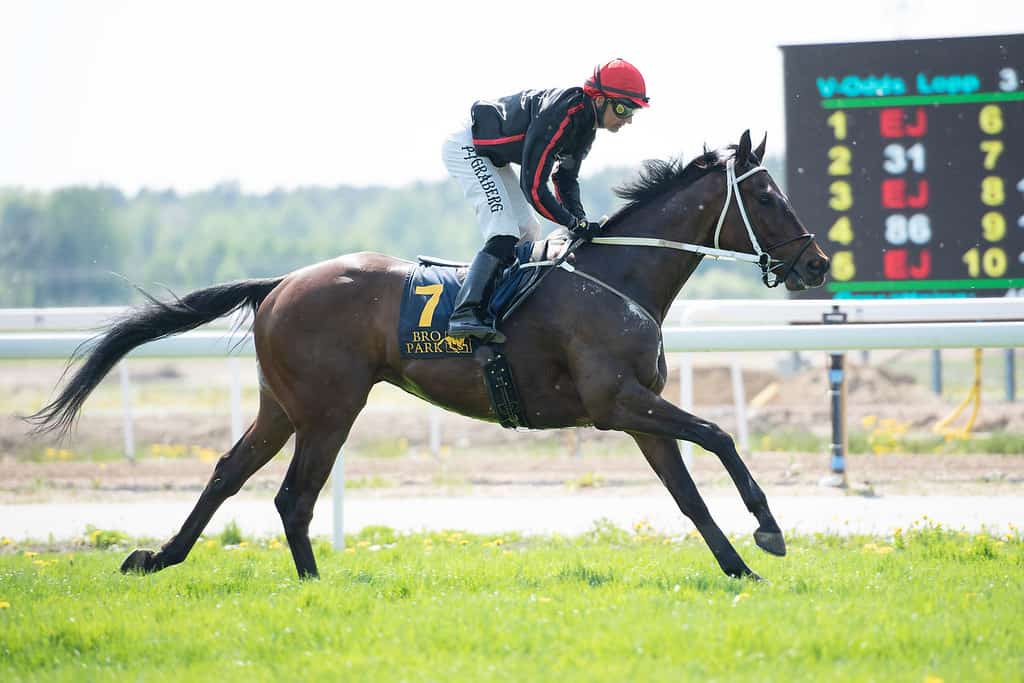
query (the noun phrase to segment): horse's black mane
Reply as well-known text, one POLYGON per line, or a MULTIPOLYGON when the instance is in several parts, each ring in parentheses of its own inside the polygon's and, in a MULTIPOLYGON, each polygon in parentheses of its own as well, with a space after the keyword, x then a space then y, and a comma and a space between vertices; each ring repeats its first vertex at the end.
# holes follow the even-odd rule
POLYGON ((679 158, 664 160, 657 159, 645 161, 638 178, 614 189, 616 195, 628 201, 612 218, 620 219, 634 209, 673 189, 691 184, 714 170, 724 168, 725 163, 736 149, 736 145, 731 145, 723 150, 709 150, 705 147, 704 152, 686 164, 679 158))

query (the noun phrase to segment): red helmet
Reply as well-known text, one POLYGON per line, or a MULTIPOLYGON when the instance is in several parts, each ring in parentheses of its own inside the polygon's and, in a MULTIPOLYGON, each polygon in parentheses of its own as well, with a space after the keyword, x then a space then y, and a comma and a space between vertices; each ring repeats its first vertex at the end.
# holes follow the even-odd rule
POLYGON ((616 58, 603 65, 595 67, 592 77, 585 82, 584 91, 592 97, 600 95, 615 99, 627 99, 631 101, 638 107, 649 108, 649 100, 646 94, 645 82, 643 77, 636 67, 620 58, 616 58))

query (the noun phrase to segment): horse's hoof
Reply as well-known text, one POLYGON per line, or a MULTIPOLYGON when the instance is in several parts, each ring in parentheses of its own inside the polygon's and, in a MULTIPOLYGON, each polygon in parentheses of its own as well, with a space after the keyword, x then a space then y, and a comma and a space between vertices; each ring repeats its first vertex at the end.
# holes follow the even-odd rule
POLYGON ((763 582, 766 580, 755 572, 751 570, 749 574, 744 578, 746 578, 752 581, 759 582, 763 582))
POLYGON ((777 531, 759 531, 754 532, 755 542, 761 549, 773 555, 782 557, 786 555, 786 547, 783 534, 777 531))
POLYGON ((125 559, 120 568, 121 573, 151 573, 155 571, 154 562, 154 552, 150 550, 136 549, 125 559))

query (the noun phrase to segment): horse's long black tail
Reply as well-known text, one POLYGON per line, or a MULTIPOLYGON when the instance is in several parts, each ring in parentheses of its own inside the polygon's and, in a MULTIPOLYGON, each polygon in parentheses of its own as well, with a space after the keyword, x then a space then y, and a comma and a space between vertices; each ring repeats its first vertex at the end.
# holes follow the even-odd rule
POLYGON ((263 300, 284 278, 253 279, 221 284, 192 292, 180 299, 164 302, 141 290, 148 302, 131 309, 111 325, 107 331, 83 343, 74 353, 69 361, 68 370, 74 361, 85 356, 85 361, 68 382, 57 398, 35 413, 24 418, 33 425, 32 434, 37 435, 55 431, 62 437, 68 432, 85 400, 116 363, 132 350, 143 344, 190 330, 249 305, 255 312, 263 300))

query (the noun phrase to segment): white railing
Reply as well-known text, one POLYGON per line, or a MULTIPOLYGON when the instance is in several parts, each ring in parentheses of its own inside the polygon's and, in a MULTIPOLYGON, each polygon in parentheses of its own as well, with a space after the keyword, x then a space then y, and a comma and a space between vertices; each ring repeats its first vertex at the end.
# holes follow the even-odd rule
POLYGON ((821 324, 823 315, 836 306, 847 315, 847 323, 888 323, 895 322, 1024 320, 1024 298, 982 298, 904 299, 770 300, 677 300, 670 310, 668 320, 683 325, 718 323, 770 324, 821 324))
MULTIPOLYGON (((0 308, 0 330, 12 331, 49 330, 96 330, 107 325, 131 308, 126 306, 108 306, 102 307, 19 308, 0 308)), ((233 329, 240 320, 244 320, 248 314, 248 310, 241 310, 233 314, 211 322, 206 327, 210 329, 233 329)))
MULTIPOLYGON (((997 298, 791 300, 787 299, 677 300, 671 308, 667 320, 668 324, 744 323, 750 324, 820 323, 822 314, 839 305, 846 314, 850 323, 999 320, 1024 320, 1024 298, 997 298)), ((0 331, 67 330, 98 329, 129 309, 123 306, 103 307, 25 308, 0 308, 0 331)), ((208 324, 205 329, 232 329, 247 312, 241 311, 231 316, 219 319, 208 324)))
MULTIPOLYGON (((677 300, 670 310, 668 321, 677 323, 691 335, 695 326, 711 324, 822 324, 824 315, 836 312, 844 314, 847 323, 886 323, 996 321, 1024 321, 1024 299, 1008 297, 992 298, 787 300, 677 300)), ((839 326, 831 332, 819 331, 819 340, 831 335, 833 345, 822 350, 841 351, 857 349, 912 348, 936 349, 953 347, 955 338, 963 333, 955 329, 935 340, 935 325, 922 332, 913 327, 900 329, 887 325, 884 339, 876 332, 866 332, 864 328, 839 326), (889 333, 903 335, 902 340, 889 339, 889 333), (918 341, 924 344, 911 347, 902 344, 918 341), (917 340, 918 333, 927 336, 917 340)), ((768 344, 775 343, 777 350, 807 351, 818 349, 804 346, 804 332, 798 332, 800 338, 793 346, 777 347, 793 338, 788 331, 799 328, 733 328, 734 333, 716 329, 712 341, 716 348, 701 348, 694 351, 733 350, 749 350, 743 338, 752 333, 768 344), (731 339, 734 345, 724 348, 731 339)), ((731 373, 738 441, 743 452, 749 449, 745 393, 739 364, 735 360, 731 365, 731 373)), ((687 411, 693 409, 692 358, 685 352, 679 357, 680 407, 687 411)), ((1021 345, 1019 341, 1003 345, 985 335, 984 343, 972 344, 973 331, 959 338, 968 346, 995 347, 1000 345, 1011 350, 1021 345)), ((681 450, 688 463, 692 457, 692 444, 684 443, 681 450)))

